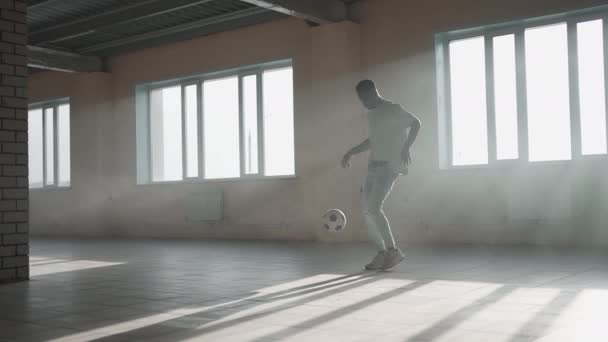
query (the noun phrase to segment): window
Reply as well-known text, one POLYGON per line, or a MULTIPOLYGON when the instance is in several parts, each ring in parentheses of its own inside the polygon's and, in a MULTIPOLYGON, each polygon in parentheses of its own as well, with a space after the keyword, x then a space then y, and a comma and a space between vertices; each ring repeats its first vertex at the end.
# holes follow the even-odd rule
POLYGON ((28 120, 28 153, 29 175, 29 184, 30 188, 38 188, 43 186, 44 182, 44 173, 43 169, 44 161, 44 138, 43 109, 35 109, 29 111, 28 120))
POLYGON ((608 28, 605 16, 608 12, 607 6, 570 13, 481 28, 437 34, 437 50, 440 121, 442 136, 442 165, 449 167, 500 164, 516 161, 540 162, 579 159, 592 155, 606 155, 608 148, 606 110, 606 80, 605 63, 607 46, 604 35, 608 28))
POLYGON ((264 150, 265 155, 264 162, 266 175, 273 175, 294 174, 294 135, 293 112, 293 89, 289 85, 293 84, 292 77, 292 68, 282 68, 284 69, 266 70, 263 74, 263 86, 264 94, 263 98, 264 150))
POLYGON ((157 84, 139 86, 138 91, 138 182, 143 183, 210 179, 223 179, 294 176, 293 72, 290 63, 281 62, 248 68, 192 77, 186 79, 157 84))
POLYGON ((245 157, 243 161, 244 163, 245 174, 257 174, 259 170, 258 167, 259 158, 258 153, 258 108, 257 75, 248 75, 243 78, 243 112, 244 148, 243 152, 245 157))
POLYGON ((197 90, 197 84, 185 86, 185 107, 186 143, 187 178, 198 177, 198 127, 197 90))
POLYGON ((29 184, 30 188, 46 188, 69 187, 71 182, 70 145, 70 105, 64 101, 60 101, 34 105, 30 107, 28 115, 28 144, 29 184))
POLYGON ((224 79, 207 80, 203 82, 203 102, 204 140, 205 174, 207 179, 230 178, 240 177, 239 118, 239 77, 229 77, 224 79))
POLYGON ((603 31, 603 24, 602 20, 596 20, 578 23, 577 41, 578 43, 578 59, 580 102, 580 113, 582 137, 582 155, 606 154, 607 150, 606 121, 606 92, 604 76, 604 53, 603 44, 604 40, 603 31))
POLYGON ((484 38, 480 37, 471 39, 452 41, 449 46, 451 59, 451 84, 452 132, 454 152, 453 159, 455 165, 483 164, 488 162, 487 145, 486 100, 485 57, 484 38))
POLYGON ((154 181, 169 180, 182 180, 182 144, 181 87, 177 86, 164 88, 155 89, 150 92, 150 119, 151 125, 152 175, 154 181))
POLYGON ((529 161, 564 160, 571 159, 570 114, 568 56, 567 24, 558 24, 556 25, 527 29, 525 33, 526 63, 528 129, 529 161))
POLYGON ((494 81, 495 121, 496 143, 496 158, 499 160, 509 160, 518 158, 518 140, 517 99, 516 74, 515 39, 514 34, 499 36, 493 38, 494 57, 493 61, 494 81))

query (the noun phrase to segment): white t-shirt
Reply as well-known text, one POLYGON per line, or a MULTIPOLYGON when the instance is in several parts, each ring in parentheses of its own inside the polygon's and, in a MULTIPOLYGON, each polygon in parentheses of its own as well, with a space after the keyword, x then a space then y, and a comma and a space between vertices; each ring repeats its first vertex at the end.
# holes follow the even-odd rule
POLYGON ((407 173, 407 169, 401 157, 401 152, 408 135, 407 130, 415 119, 413 115, 405 111, 400 105, 387 101, 382 101, 384 102, 371 110, 368 113, 370 148, 371 152, 370 157, 371 161, 387 161, 392 170, 398 173, 407 173))

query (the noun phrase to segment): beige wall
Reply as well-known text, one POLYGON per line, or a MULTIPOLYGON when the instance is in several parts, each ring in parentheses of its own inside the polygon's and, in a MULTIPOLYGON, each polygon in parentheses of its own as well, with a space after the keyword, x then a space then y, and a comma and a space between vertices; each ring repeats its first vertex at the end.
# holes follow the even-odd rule
POLYGON ((70 96, 72 107, 72 188, 68 190, 33 191, 31 197, 31 230, 34 235, 67 235, 252 238, 360 241, 367 237, 359 212, 359 187, 365 173, 365 157, 359 158, 348 173, 337 166, 343 151, 365 138, 364 112, 351 89, 360 77, 374 78, 389 99, 399 102, 422 119, 424 128, 413 152, 414 164, 409 176, 400 179, 385 207, 398 238, 403 243, 438 242, 505 243, 518 242, 541 243, 608 243, 608 231, 603 225, 608 216, 603 209, 608 186, 605 174, 606 162, 534 166, 514 169, 439 170, 433 33, 447 30, 545 14, 599 4, 589 0, 457 0, 410 1, 400 0, 368 0, 357 3, 352 12, 357 23, 343 23, 311 28, 296 19, 288 19, 132 53, 110 59, 110 74, 80 74, 38 73, 30 78, 31 101, 70 96), (284 58, 294 58, 296 166, 297 178, 288 180, 212 182, 190 184, 136 185, 134 89, 137 84, 284 58), (220 187, 224 190, 226 219, 222 225, 193 224, 186 221, 179 201, 189 194, 209 187, 220 187), (344 208, 350 220, 348 231, 338 235, 323 233, 318 221, 323 210, 330 207, 344 208))

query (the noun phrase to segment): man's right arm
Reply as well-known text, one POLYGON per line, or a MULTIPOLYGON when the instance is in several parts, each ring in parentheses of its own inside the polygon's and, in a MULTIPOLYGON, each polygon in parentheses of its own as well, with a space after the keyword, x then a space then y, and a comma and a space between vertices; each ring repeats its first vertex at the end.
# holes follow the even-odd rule
POLYGON ((351 155, 355 155, 366 151, 369 150, 370 146, 370 141, 371 140, 367 139, 360 144, 352 148, 349 152, 351 155))
POLYGON ((355 155, 366 151, 370 149, 370 141, 371 140, 367 139, 365 141, 349 150, 344 156, 342 160, 342 166, 345 168, 350 167, 350 159, 355 155))

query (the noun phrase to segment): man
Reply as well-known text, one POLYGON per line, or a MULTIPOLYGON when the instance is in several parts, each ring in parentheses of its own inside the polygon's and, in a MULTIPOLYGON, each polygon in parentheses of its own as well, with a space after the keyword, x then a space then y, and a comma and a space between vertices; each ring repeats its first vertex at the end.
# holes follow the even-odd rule
POLYGON ((387 219, 382 209, 383 204, 398 176, 407 173, 407 167, 411 163, 410 148, 416 139, 421 125, 419 119, 404 110, 399 104, 395 104, 382 98, 379 93, 374 82, 370 80, 363 80, 357 84, 356 89, 358 96, 362 103, 369 111, 368 119, 369 125, 369 138, 351 149, 345 154, 342 160, 342 166, 346 168, 350 167, 350 159, 355 155, 371 149, 366 181, 362 190, 363 194, 363 212, 368 229, 369 236, 379 252, 365 268, 369 270, 388 269, 393 267, 404 259, 404 255, 396 245, 387 219))

